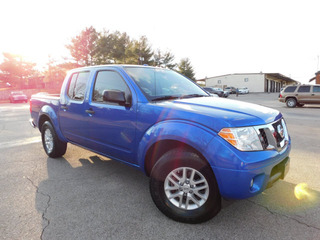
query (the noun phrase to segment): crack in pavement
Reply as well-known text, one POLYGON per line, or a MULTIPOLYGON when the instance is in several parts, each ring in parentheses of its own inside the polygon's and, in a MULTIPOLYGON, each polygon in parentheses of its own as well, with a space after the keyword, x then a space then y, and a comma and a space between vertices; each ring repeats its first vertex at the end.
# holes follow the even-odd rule
POLYGON ((265 209, 270 213, 273 215, 279 215, 295 221, 296 222, 310 228, 312 228, 316 230, 320 231, 320 228, 315 226, 310 225, 297 219, 293 217, 287 216, 287 215, 276 212, 271 211, 269 208, 261 204, 255 202, 248 199, 245 200, 247 201, 254 204, 255 205, 259 206, 265 209))
POLYGON ((40 237, 41 240, 43 239, 43 235, 46 228, 50 225, 50 220, 44 215, 46 214, 49 207, 50 207, 50 203, 51 199, 50 195, 47 194, 40 191, 38 186, 34 184, 34 182, 28 177, 25 178, 32 184, 32 186, 36 189, 36 193, 46 197, 48 198, 48 200, 46 204, 46 206, 43 212, 42 213, 42 218, 46 223, 47 224, 43 227, 40 237))

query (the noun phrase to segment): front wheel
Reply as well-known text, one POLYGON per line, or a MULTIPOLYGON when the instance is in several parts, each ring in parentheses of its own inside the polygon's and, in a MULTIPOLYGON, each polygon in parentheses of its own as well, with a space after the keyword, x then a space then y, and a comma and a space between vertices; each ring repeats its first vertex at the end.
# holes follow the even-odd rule
POLYGON ((49 121, 47 121, 42 125, 41 130, 41 132, 43 147, 46 153, 49 157, 56 158, 60 157, 65 154, 67 147, 67 143, 62 141, 58 138, 56 133, 52 125, 49 121))
POLYGON ((221 209, 221 198, 216 181, 215 177, 208 163, 202 159, 195 153, 178 149, 173 149, 163 155, 152 169, 150 179, 150 190, 152 198, 158 209, 168 217, 180 222, 191 223, 200 223, 208 220, 215 216, 221 209))
POLYGON ((297 104, 297 102, 295 98, 290 98, 288 99, 287 99, 286 103, 287 107, 291 108, 295 108, 297 104))

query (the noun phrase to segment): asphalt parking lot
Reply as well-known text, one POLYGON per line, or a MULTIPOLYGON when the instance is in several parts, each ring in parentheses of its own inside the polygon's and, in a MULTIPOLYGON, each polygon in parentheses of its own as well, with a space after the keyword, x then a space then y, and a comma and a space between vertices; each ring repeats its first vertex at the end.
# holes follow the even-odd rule
POLYGON ((67 152, 63 158, 55 159, 48 158, 42 148, 39 130, 29 127, 29 104, 0 104, 0 235, 0 239, 320 239, 320 123, 320 105, 306 105, 302 108, 289 109, 284 104, 277 101, 278 94, 251 94, 238 96, 232 95, 228 98, 250 102, 278 109, 284 114, 292 140, 291 163, 289 172, 285 179, 278 182, 271 188, 256 197, 244 200, 224 201, 222 210, 215 218, 205 223, 194 225, 179 223, 165 217, 154 205, 149 193, 148 178, 137 170, 125 165, 69 144, 67 152), (297 185, 302 188, 294 193, 297 185))

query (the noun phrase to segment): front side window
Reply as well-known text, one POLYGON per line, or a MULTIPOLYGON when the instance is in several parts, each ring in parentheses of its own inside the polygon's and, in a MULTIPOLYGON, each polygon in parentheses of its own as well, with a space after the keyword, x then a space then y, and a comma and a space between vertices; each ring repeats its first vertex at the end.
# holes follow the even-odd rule
POLYGON ((320 86, 313 86, 313 92, 320 92, 320 86))
POLYGON ((287 87, 284 91, 285 92, 294 92, 295 91, 297 87, 295 86, 291 86, 287 87))
POLYGON ((198 86, 188 79, 181 75, 171 70, 159 68, 133 67, 125 67, 126 72, 131 76, 147 98, 148 100, 153 101, 171 99, 187 97, 194 97, 207 96, 209 95, 205 92, 198 86))
POLYGON ((68 90, 68 95, 71 99, 76 100, 83 100, 84 98, 86 87, 90 72, 78 72, 80 73, 76 73, 72 74, 68 90))
MULTIPOLYGON (((103 102, 103 92, 105 91, 112 90, 116 90, 124 92, 126 97, 130 96, 130 91, 128 87, 122 78, 117 72, 111 71, 99 71, 97 75, 95 83, 92 97, 92 101, 95 102, 103 102)), ((112 104, 116 104, 114 103, 109 103, 112 104)))
POLYGON ((298 90, 298 92, 310 92, 310 86, 300 86, 298 90))

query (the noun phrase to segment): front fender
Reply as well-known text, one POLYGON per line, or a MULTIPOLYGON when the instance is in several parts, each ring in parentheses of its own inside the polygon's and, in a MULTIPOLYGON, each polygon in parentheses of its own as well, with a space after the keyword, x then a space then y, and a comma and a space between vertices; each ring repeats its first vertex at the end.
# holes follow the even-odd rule
POLYGON ((201 125, 191 122, 180 120, 169 120, 167 121, 159 122, 151 127, 146 131, 139 144, 138 149, 137 160, 138 158, 138 164, 143 171, 145 171, 144 167, 145 165, 145 157, 148 150, 151 146, 157 142, 164 140, 173 140, 181 142, 191 146, 198 151, 202 153, 206 159, 206 149, 211 141, 217 134, 211 130, 201 125))
POLYGON ((48 105, 44 105, 39 112, 38 119, 38 125, 40 132, 41 130, 39 124, 41 117, 43 117, 43 115, 47 116, 50 120, 55 130, 58 137, 61 141, 67 142, 67 140, 62 133, 60 129, 60 125, 59 122, 58 117, 55 110, 50 106, 48 105))

